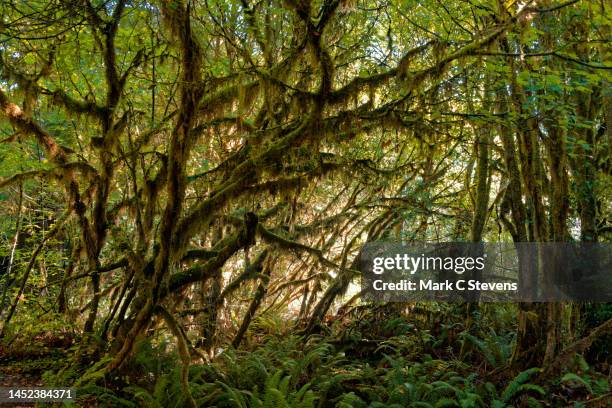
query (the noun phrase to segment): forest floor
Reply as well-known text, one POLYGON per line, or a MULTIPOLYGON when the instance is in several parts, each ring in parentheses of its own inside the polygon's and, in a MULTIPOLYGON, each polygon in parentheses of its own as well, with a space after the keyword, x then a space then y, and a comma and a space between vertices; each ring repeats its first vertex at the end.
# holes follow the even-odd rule
MULTIPOLYGON (((57 364, 58 358, 62 358, 56 351, 42 348, 34 348, 15 354, 13 350, 9 350, 3 349, 0 345, 0 387, 20 388, 39 387, 44 387, 43 373, 53 366, 57 364)), ((34 403, 21 403, 17 404, 0 402, 0 407, 33 407, 34 403)))
MULTIPOLYGON (((589 354, 575 357, 556 374, 542 378, 540 368, 524 366, 511 367, 510 361, 514 339, 511 320, 502 318, 503 306, 484 310, 470 333, 461 324, 462 314, 450 304, 441 311, 430 307, 414 307, 407 316, 388 307, 356 309, 342 319, 337 319, 320 328, 322 333, 304 337, 293 334, 285 321, 270 321, 267 326, 256 326, 240 349, 228 348, 203 365, 194 361, 189 370, 189 385, 199 407, 225 407, 235 400, 240 400, 243 407, 257 407, 274 397, 283 402, 285 407, 332 407, 353 408, 415 406, 471 406, 612 407, 612 374, 609 362, 609 338, 603 338, 593 344, 589 354)), ((0 387, 40 387, 54 384, 77 385, 77 407, 183 407, 180 374, 182 367, 175 347, 162 336, 142 338, 121 376, 95 384, 99 360, 88 358, 92 339, 48 330, 47 326, 31 326, 39 331, 13 333, 0 342, 0 387)), ((27 407, 33 405, 0 403, 0 407, 27 407)))
MULTIPOLYGON (((42 372, 38 370, 35 371, 25 370, 22 362, 12 364, 0 366, 0 387, 14 388, 33 387, 43 387, 42 372)), ((6 403, 0 402, 0 407, 9 407, 13 408, 30 407, 34 406, 34 403, 6 403)), ((31 361, 32 362, 36 363, 36 359, 31 361)))
POLYGON ((43 386, 41 375, 42 373, 21 371, 18 367, 12 366, 0 367, 0 387, 39 387, 43 386))
POLYGON ((15 355, 8 353, 4 353, 0 347, 0 387, 10 387, 14 386, 27 387, 38 387, 43 386, 42 374, 54 365, 60 356, 55 352, 51 352, 48 350, 41 350, 37 352, 15 355))

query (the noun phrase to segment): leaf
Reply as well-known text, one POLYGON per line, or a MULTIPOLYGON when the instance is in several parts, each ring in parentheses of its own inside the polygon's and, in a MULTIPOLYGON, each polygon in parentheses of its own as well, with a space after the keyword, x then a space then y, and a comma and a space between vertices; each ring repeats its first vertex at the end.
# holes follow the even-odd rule
MULTIPOLYGON (((526 370, 518 374, 508 385, 504 390, 501 397, 503 402, 507 402, 515 396, 520 393, 521 385, 527 381, 532 375, 541 371, 540 368, 535 367, 526 370)), ((524 389, 526 391, 530 389, 524 389)))
POLYGON ((574 373, 567 373, 562 377, 560 381, 561 383, 570 382, 574 382, 582 385, 588 390, 590 394, 593 394, 593 390, 588 380, 586 380, 582 377, 574 373))

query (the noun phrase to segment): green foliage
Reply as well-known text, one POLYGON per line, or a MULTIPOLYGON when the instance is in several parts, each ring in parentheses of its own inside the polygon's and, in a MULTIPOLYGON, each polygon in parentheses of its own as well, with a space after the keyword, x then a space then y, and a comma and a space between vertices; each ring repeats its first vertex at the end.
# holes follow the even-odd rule
MULTIPOLYGON (((609 10, 596 1, 428 1, 424 0, 112 1, 13 0, 0 2, 0 258, 11 257, 11 273, 0 274, 1 322, 6 316, 5 300, 18 306, 0 346, 14 360, 31 356, 46 385, 78 385, 85 406, 183 407, 187 401, 175 340, 184 333, 194 361, 188 370, 188 386, 200 407, 488 407, 562 405, 575 396, 585 400, 609 392, 605 378, 596 371, 609 362, 609 337, 603 337, 559 379, 536 379, 537 368, 522 367, 510 357, 526 325, 516 326, 518 307, 507 304, 483 304, 466 320, 466 306, 446 303, 369 304, 351 295, 356 257, 365 240, 446 241, 512 241, 523 235, 548 241, 551 230, 562 239, 609 241, 612 185, 609 104, 609 10), (63 213, 69 214, 55 237, 44 242, 36 259, 30 258, 63 213), (158 310, 166 310, 176 319, 175 338, 159 320, 158 310), (238 350, 229 347, 244 322, 250 323, 238 350), (267 287, 253 304, 253 291, 264 282, 267 287), (333 314, 340 303, 345 313, 333 314)), ((553 339, 558 349, 612 316, 610 305, 586 305, 577 324, 563 322, 563 338, 553 339)), ((529 311, 535 326, 545 317, 529 311)))
POLYGON ((512 342, 505 336, 498 336, 492 329, 491 332, 482 340, 467 332, 463 332, 459 335, 462 340, 470 344, 483 355, 490 366, 494 368, 502 367, 508 363, 512 350, 512 342))
POLYGON ((528 380, 532 375, 541 371, 541 369, 535 367, 526 370, 518 374, 506 387, 501 394, 501 399, 495 399, 493 402, 494 406, 503 407, 510 403, 510 401, 522 394, 531 392, 539 394, 542 397, 546 395, 546 391, 540 386, 533 384, 527 383, 528 380))
POLYGON ((560 381, 561 383, 570 382, 586 387, 589 392, 592 393, 593 391, 588 379, 586 379, 574 373, 567 373, 562 377, 560 381))
MULTIPOLYGON (((333 337, 312 336, 308 339, 299 336, 269 337, 257 347, 248 351, 229 349, 222 352, 210 363, 191 365, 189 373, 189 387, 199 407, 240 408, 298 407, 381 408, 420 407, 491 407, 500 408, 516 406, 543 407, 553 391, 564 395, 565 391, 579 392, 582 397, 605 395, 609 390, 605 378, 586 374, 566 373, 554 382, 534 382, 540 368, 528 368, 515 376, 494 383, 483 378, 487 371, 474 370, 475 366, 485 367, 485 363, 492 369, 492 361, 500 361, 496 367, 503 367, 503 361, 498 359, 495 347, 504 349, 509 337, 489 329, 488 334, 476 336, 459 333, 451 348, 459 350, 465 340, 474 346, 470 364, 451 358, 436 358, 423 352, 418 333, 409 325, 400 330, 405 334, 380 341, 373 354, 352 355, 351 348, 344 348, 352 341, 364 341, 369 334, 356 332, 340 341, 333 337)), ((167 350, 163 340, 158 346, 149 341, 140 345, 135 361, 142 361, 134 370, 140 370, 139 383, 125 385, 120 392, 94 385, 90 382, 99 373, 97 365, 88 370, 88 383, 82 387, 83 399, 94 398, 103 406, 181 407, 184 403, 180 379, 180 365, 173 351, 167 350), (147 359, 164 359, 171 369, 159 373, 153 383, 144 381, 142 370, 155 368, 150 364, 144 364, 147 359)), ((447 340, 430 335, 428 341, 433 353, 449 353, 447 344, 449 333, 442 331, 437 335, 447 340)), ((391 325, 396 328, 404 325, 395 319, 391 325)), ((483 320, 488 318, 483 311, 483 320)))

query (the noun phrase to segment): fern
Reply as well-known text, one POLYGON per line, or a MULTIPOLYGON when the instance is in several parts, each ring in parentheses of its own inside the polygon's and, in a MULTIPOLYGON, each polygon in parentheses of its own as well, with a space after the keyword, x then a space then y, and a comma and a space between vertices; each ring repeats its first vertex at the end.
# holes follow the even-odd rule
POLYGON ((110 392, 103 394, 99 397, 100 407, 103 408, 137 408, 138 405, 128 399, 122 398, 110 392))
POLYGON ((351 392, 342 395, 337 401, 335 408, 367 408, 367 403, 365 402, 353 392, 351 392))
POLYGON ((541 387, 531 384, 524 384, 530 377, 532 375, 542 370, 539 368, 535 367, 526 370, 518 374, 508 385, 504 390, 501 396, 501 401, 505 403, 509 402, 513 398, 518 395, 525 392, 531 391, 535 391, 543 395, 546 393, 541 387))
POLYGON ((142 406, 146 406, 152 408, 165 408, 155 397, 155 396, 150 393, 145 389, 141 387, 135 386, 129 386, 124 388, 124 392, 132 395, 134 400, 135 399, 142 402, 142 406))
POLYGON ((436 396, 440 396, 446 394, 454 394, 458 389, 455 387, 446 382, 442 381, 436 381, 430 384, 435 388, 435 390, 436 396))
POLYGON ((295 395, 291 401, 291 406, 297 408, 307 408, 314 407, 316 400, 315 394, 310 390, 310 383, 303 386, 295 395))
POLYGON ((510 352, 510 348, 508 343, 503 342, 503 337, 497 336, 493 331, 486 340, 481 340, 467 332, 462 332, 460 336, 466 341, 470 343, 481 352, 488 364, 492 367, 501 367, 507 360, 510 352))
POLYGON ((443 398, 437 402, 436 403, 434 407, 439 408, 460 407, 459 403, 455 400, 447 398, 443 398))
POLYGON ((83 384, 94 383, 98 380, 102 379, 106 373, 106 365, 112 360, 112 356, 105 356, 93 365, 75 382, 74 387, 79 387, 83 385, 83 384))
POLYGON ((218 397, 218 400, 223 401, 230 404, 233 408, 249 408, 245 398, 244 394, 238 390, 235 389, 226 384, 221 382, 216 383, 225 389, 225 393, 218 397))
POLYGON ((291 372, 292 385, 295 386, 302 375, 310 369, 315 369, 321 368, 326 359, 326 357, 332 354, 333 349, 331 345, 327 343, 323 343, 316 346, 311 350, 301 359, 297 360, 291 372))
POLYGON ((431 404, 426 402, 422 402, 418 401, 420 402, 415 402, 410 405, 410 407, 415 408, 436 408, 431 404))
POLYGON ((266 388, 264 401, 263 408, 289 408, 288 404, 283 393, 277 389, 273 388, 266 388))
POLYGON ((542 408, 543 406, 540 402, 532 397, 529 397, 527 400, 527 407, 530 408, 542 408))
POLYGON ((574 373, 567 373, 562 377, 560 381, 561 383, 573 381, 582 385, 587 389, 590 394, 593 394, 593 390, 588 379, 584 379, 584 378, 574 373))
POLYGON ((79 388, 79 399, 87 398, 89 396, 96 396, 101 408, 111 408, 115 407, 120 408, 135 408, 138 406, 134 402, 116 395, 109 389, 91 383, 79 388))
POLYGON ((156 401, 164 401, 167 397, 167 389, 170 385, 172 376, 170 375, 164 375, 158 380, 156 384, 153 392, 153 396, 156 401))

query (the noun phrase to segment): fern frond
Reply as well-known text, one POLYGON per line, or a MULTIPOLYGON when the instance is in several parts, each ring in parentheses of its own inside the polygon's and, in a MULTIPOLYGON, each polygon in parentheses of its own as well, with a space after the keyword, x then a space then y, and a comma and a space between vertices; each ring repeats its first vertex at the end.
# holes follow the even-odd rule
POLYGON ((164 408, 160 402, 150 393, 145 389, 141 387, 135 386, 129 386, 124 388, 124 391, 129 394, 133 395, 134 399, 141 401, 143 404, 145 406, 153 408, 164 408))
POLYGON ((543 408, 543 406, 539 401, 532 397, 529 397, 527 400, 527 407, 530 408, 543 408))
POLYGON ((561 383, 573 381, 582 385, 589 391, 589 393, 593 394, 593 390, 588 380, 574 373, 567 373, 562 377, 560 381, 561 383))
POLYGON ((459 403, 456 401, 448 398, 444 398, 435 403, 435 408, 441 408, 456 407, 460 407, 459 403))
POLYGON ((527 381, 531 375, 541 371, 541 368, 533 367, 522 372, 517 375, 504 390, 501 397, 503 402, 507 402, 515 396, 519 390, 519 387, 527 381))

